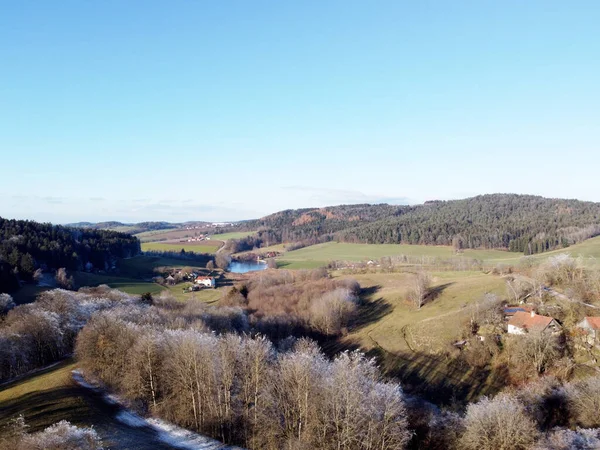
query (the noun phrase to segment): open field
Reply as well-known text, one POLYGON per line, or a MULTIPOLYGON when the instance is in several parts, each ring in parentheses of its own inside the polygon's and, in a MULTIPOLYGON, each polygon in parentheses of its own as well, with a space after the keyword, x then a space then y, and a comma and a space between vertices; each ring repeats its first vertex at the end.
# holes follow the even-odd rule
POLYGON ((350 334, 348 338, 357 340, 363 348, 380 347, 389 352, 395 353, 410 350, 409 344, 413 345, 410 334, 420 334, 427 337, 429 343, 448 343, 460 337, 462 323, 469 318, 468 306, 482 299, 485 293, 505 294, 505 281, 501 277, 477 272, 459 272, 432 272, 432 289, 434 296, 419 310, 406 300, 414 275, 410 273, 384 273, 349 275, 338 275, 344 277, 356 279, 367 294, 365 300, 370 304, 386 305, 387 314, 379 320, 350 334))
POLYGON ((450 363, 444 356, 435 354, 437 350, 448 348, 450 344, 461 336, 462 327, 469 319, 470 313, 478 301, 488 292, 503 294, 505 290, 505 282, 501 277, 477 272, 431 272, 433 297, 419 310, 409 303, 406 299, 413 275, 409 273, 382 273, 359 275, 343 275, 340 270, 333 276, 355 278, 363 288, 362 298, 364 303, 360 308, 358 318, 351 328, 349 334, 329 351, 336 351, 349 348, 360 348, 372 356, 377 356, 385 374, 399 378, 407 391, 420 395, 439 404, 449 404, 453 399, 459 402, 476 400, 480 395, 492 395, 502 388, 502 380, 497 379, 493 371, 481 370, 450 363))
POLYGON ((143 232, 134 235, 142 242, 146 242, 161 241, 175 239, 181 239, 199 236, 201 234, 205 234, 196 229, 188 230, 184 228, 171 228, 173 229, 154 230, 143 232))
POLYGON ((173 268, 182 267, 190 267, 202 270, 206 264, 200 261, 152 256, 140 255, 135 257, 121 260, 119 266, 119 276, 134 278, 150 278, 157 275, 155 269, 163 267, 173 268))
POLYGON ((224 241, 234 239, 241 239, 252 235, 256 233, 255 231, 249 231, 245 232, 233 232, 218 234, 211 235, 211 240, 217 240, 224 241))
POLYGON ((194 284, 190 282, 184 282, 173 286, 167 286, 165 287, 173 296, 177 300, 183 302, 191 300, 198 300, 210 304, 214 303, 221 299, 223 292, 230 288, 227 286, 219 287, 215 289, 211 288, 204 288, 199 291, 191 292, 183 291, 194 284))
MULTIPOLYGON (((492 249, 467 249, 460 255, 456 255, 451 247, 443 246, 410 245, 398 244, 356 244, 329 242, 329 243, 314 245, 286 253, 277 260, 281 267, 293 269, 300 268, 312 268, 326 266, 331 260, 362 261, 389 256, 405 255, 415 257, 423 256, 427 257, 450 258, 457 257, 477 259, 489 264, 504 263, 518 263, 524 254, 492 249)), ((559 253, 569 253, 573 256, 581 256, 588 259, 594 258, 600 260, 600 237, 596 237, 570 247, 539 254, 533 256, 534 259, 543 259, 559 253)))
POLYGON ((171 243, 155 242, 146 242, 142 243, 142 251, 174 251, 179 252, 182 248, 187 252, 202 253, 214 254, 221 246, 223 242, 210 240, 211 241, 189 242, 175 242, 171 243))
POLYGON ((157 294, 164 290, 164 287, 150 281, 146 281, 139 279, 120 276, 98 274, 82 272, 76 272, 74 278, 78 287, 90 286, 94 287, 102 284, 106 284, 112 288, 117 289, 132 295, 140 295, 144 293, 149 292, 153 294, 157 294))

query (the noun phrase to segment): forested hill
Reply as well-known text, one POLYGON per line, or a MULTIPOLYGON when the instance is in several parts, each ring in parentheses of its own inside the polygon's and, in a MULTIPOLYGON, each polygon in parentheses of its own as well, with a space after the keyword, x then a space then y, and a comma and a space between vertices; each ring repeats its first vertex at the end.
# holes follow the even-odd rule
POLYGON ((491 194, 460 200, 427 202, 423 205, 409 206, 369 205, 348 205, 316 209, 285 210, 255 221, 246 222, 245 226, 263 227, 262 235, 268 235, 271 242, 276 238, 281 242, 293 242, 307 239, 315 241, 334 239, 346 242, 377 243, 397 243, 439 245, 454 245, 466 248, 502 248, 527 254, 540 252, 569 245, 600 234, 600 203, 561 199, 550 199, 537 196, 509 194, 491 194))
POLYGON ((596 235, 600 234, 600 203, 586 202, 575 200, 551 199, 535 196, 507 194, 492 194, 462 200, 430 202, 412 209, 405 214, 345 230, 337 235, 339 239, 348 242, 426 244, 448 245, 453 244, 468 248, 503 248, 528 254, 541 252, 559 247, 564 247, 596 235))
POLYGON ((81 269, 89 262, 96 268, 106 269, 117 258, 134 256, 140 252, 140 243, 138 239, 128 234, 104 230, 78 229, 24 220, 9 220, 0 218, 0 292, 5 292, 17 287, 19 280, 30 281, 36 269, 40 268, 55 269, 63 267, 74 270, 81 269))
POLYGON ((390 217, 394 217, 412 208, 413 207, 382 204, 375 205, 365 204, 345 205, 318 208, 310 208, 281 211, 264 217, 260 219, 245 221, 239 224, 239 228, 250 230, 261 230, 260 234, 265 241, 276 242, 294 242, 310 240, 316 242, 323 239, 329 238, 335 233, 365 223, 369 223, 390 217))

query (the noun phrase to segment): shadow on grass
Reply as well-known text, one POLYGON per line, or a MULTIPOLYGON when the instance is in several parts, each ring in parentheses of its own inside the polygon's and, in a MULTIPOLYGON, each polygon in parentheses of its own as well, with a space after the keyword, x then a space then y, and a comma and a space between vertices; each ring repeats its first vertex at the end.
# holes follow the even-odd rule
POLYGON ((449 283, 443 284, 429 289, 425 298, 424 305, 427 304, 434 302, 446 289, 456 283, 452 282, 449 283))
POLYGON ((358 310, 355 318, 350 325, 351 330, 358 330, 368 325, 376 322, 380 320, 385 316, 390 313, 393 309, 391 305, 381 297, 373 299, 381 288, 381 286, 377 285, 366 288, 362 288, 360 292, 360 297, 362 301, 358 308, 358 310))
MULTIPOLYGON (((412 395, 417 395, 439 406, 463 407, 468 403, 476 400, 482 396, 491 396, 499 392, 506 384, 508 375, 505 369, 477 369, 470 367, 460 360, 436 356, 419 352, 406 352, 395 354, 388 352, 381 348, 375 348, 365 353, 368 357, 375 358, 385 376, 400 382, 404 391, 412 395)), ((355 342, 338 340, 328 342, 322 347, 329 358, 343 351, 361 350, 360 346, 355 342)))

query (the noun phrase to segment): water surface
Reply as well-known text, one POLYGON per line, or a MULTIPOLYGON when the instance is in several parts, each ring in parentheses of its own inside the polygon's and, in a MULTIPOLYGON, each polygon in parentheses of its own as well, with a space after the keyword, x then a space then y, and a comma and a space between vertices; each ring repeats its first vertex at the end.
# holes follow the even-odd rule
POLYGON ((267 268, 267 264, 263 262, 247 261, 232 261, 228 267, 228 271, 235 273, 245 273, 255 271, 265 270, 267 268))

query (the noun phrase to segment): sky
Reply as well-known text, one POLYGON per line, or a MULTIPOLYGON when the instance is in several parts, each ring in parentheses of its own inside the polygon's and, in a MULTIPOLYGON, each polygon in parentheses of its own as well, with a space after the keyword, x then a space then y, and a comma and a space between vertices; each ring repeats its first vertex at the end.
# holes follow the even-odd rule
POLYGON ((596 1, 511 0, 365 1, 246 1, 63 0, 55 2, 0 0, 0 216, 62 223, 111 220, 224 221, 254 218, 283 209, 355 203, 419 203, 427 200, 463 198, 486 193, 509 192, 600 201, 600 3, 596 1))

